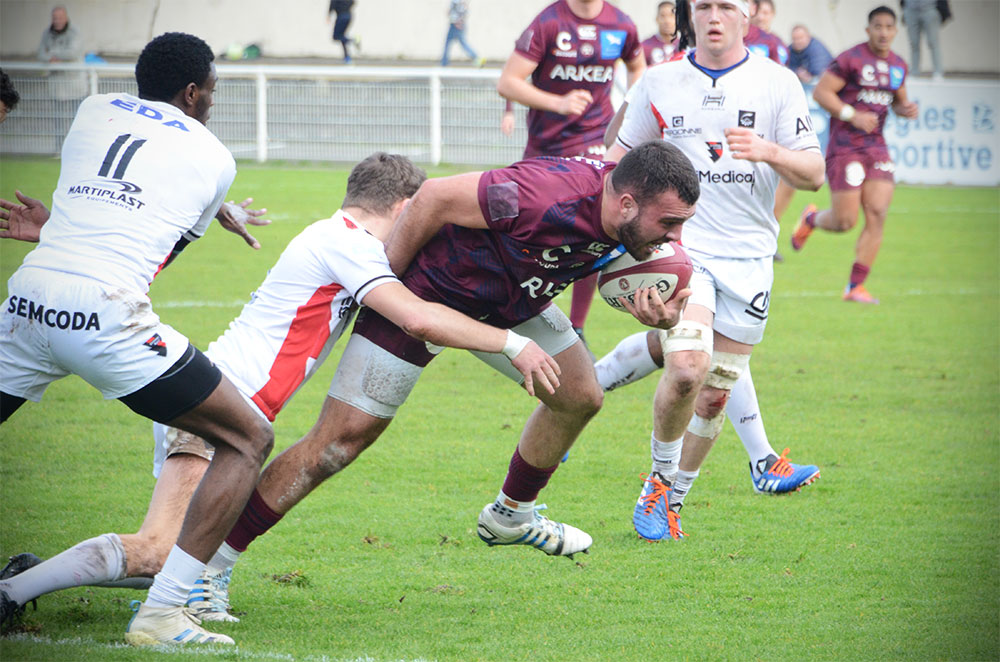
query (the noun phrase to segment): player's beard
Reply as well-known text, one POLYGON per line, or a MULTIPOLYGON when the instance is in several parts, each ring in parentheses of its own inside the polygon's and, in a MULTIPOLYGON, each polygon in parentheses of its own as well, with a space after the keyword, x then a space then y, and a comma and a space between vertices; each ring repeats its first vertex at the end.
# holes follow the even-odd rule
POLYGON ((619 226, 618 237, 621 242, 627 251, 634 259, 642 261, 648 259, 652 253, 652 246, 649 241, 645 241, 641 238, 640 221, 641 210, 637 206, 635 215, 631 218, 625 221, 619 226))

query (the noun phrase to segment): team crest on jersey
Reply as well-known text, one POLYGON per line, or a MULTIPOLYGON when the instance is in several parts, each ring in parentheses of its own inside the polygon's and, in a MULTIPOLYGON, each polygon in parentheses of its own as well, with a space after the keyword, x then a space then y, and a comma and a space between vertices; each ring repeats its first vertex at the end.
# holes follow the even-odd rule
POLYGON ((904 78, 904 70, 902 67, 894 66, 889 69, 889 87, 894 90, 899 89, 903 82, 904 78))
POLYGON ((154 334, 142 344, 162 357, 167 356, 167 346, 159 334, 154 334))
POLYGON ((583 43, 580 48, 580 52, 583 57, 591 57, 594 53, 594 46, 588 43, 583 43))
POLYGON ((738 126, 744 128, 755 128, 755 111, 739 110, 738 119, 738 126))
POLYGON ((725 96, 723 92, 719 91, 717 92, 709 92, 703 99, 702 108, 708 110, 720 110, 724 108, 725 96))
POLYGON ((615 60, 622 56, 625 41, 627 34, 625 30, 602 30, 600 33, 601 55, 601 59, 615 60))
POLYGON ((722 156, 723 152, 723 147, 722 142, 718 141, 706 141, 706 145, 708 146, 709 154, 713 162, 717 162, 722 156))

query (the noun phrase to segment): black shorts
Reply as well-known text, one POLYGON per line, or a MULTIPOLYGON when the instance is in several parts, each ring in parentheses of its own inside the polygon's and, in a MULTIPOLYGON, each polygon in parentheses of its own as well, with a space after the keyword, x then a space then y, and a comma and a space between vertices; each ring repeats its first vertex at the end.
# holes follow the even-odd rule
POLYGON ((222 373, 203 353, 189 343, 183 355, 162 375, 142 388, 118 399, 131 409, 141 415, 160 423, 168 424, 199 405, 210 396, 222 381, 222 373))

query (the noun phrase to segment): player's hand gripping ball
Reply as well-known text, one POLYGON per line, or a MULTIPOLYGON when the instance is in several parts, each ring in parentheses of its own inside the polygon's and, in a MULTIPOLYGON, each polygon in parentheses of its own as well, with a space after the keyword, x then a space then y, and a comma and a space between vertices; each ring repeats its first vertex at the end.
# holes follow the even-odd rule
POLYGON ((601 296, 610 306, 623 312, 629 312, 617 298, 623 297, 634 305, 636 289, 655 287, 664 303, 673 299, 676 293, 688 285, 692 272, 692 264, 688 256, 678 244, 671 242, 659 246, 647 260, 637 261, 627 253, 611 261, 601 270, 598 281, 598 289, 601 296))

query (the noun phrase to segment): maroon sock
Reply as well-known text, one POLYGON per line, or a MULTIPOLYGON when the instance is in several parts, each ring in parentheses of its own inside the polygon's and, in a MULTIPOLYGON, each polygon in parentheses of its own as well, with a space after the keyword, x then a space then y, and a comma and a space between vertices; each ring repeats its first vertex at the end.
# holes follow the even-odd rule
POLYGON ((505 495, 517 501, 524 502, 534 501, 541 489, 545 487, 554 471, 558 468, 559 464, 546 468, 535 467, 524 461, 517 448, 511 459, 508 471, 502 490, 505 495))
POLYGON ((238 552, 243 552, 251 542, 274 526, 283 516, 274 512, 263 500, 255 488, 248 502, 233 528, 227 537, 225 542, 238 552))
POLYGON ((860 264, 862 263, 854 262, 852 267, 849 284, 849 289, 852 289, 861 284, 865 281, 870 271, 870 267, 860 264))
POLYGON ((815 220, 818 212, 814 211, 807 214, 804 220, 805 220, 806 225, 814 229, 816 226, 815 220))
POLYGON ((595 273, 573 283, 572 290, 570 316, 571 323, 574 329, 582 329, 592 303, 597 286, 598 273, 595 273))

